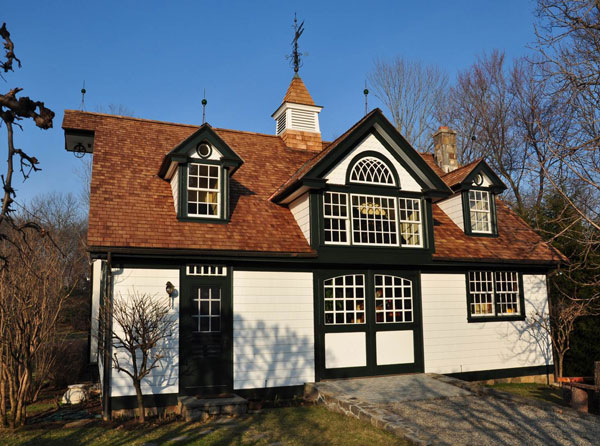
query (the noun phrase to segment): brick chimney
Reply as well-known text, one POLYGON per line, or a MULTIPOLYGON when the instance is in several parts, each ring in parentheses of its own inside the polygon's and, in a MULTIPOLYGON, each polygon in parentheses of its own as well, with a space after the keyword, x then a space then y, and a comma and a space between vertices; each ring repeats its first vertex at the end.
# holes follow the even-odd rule
POLYGON ((281 137, 288 147, 298 150, 304 150, 318 152, 322 151, 322 143, 318 115, 323 107, 316 106, 301 78, 297 75, 295 75, 280 106, 272 116, 276 122, 276 134, 281 137))
POLYGON ((451 172, 459 167, 457 157, 456 132, 450 129, 446 126, 440 126, 437 132, 433 135, 434 143, 435 158, 438 165, 445 173, 451 172))

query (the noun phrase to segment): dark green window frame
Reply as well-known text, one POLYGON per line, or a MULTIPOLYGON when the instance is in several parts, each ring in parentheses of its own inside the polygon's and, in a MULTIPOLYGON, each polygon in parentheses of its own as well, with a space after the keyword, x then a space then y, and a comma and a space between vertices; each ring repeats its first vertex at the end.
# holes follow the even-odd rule
POLYGON ((183 163, 178 166, 179 191, 178 218, 181 221, 193 221, 209 223, 226 223, 230 220, 229 209, 229 171, 220 161, 208 160, 192 158, 188 158, 187 162, 183 163), (215 217, 188 215, 188 208, 187 204, 188 200, 188 172, 190 164, 209 165, 215 165, 219 167, 220 171, 220 190, 219 217, 215 217))
POLYGON ((397 186, 378 186, 353 183, 347 186, 335 185, 328 186, 320 193, 313 195, 313 199, 317 202, 318 212, 310 212, 317 217, 318 227, 318 241, 313 239, 313 246, 317 245, 322 247, 343 249, 352 248, 380 249, 414 251, 431 250, 433 245, 433 232, 431 203, 423 197, 422 193, 399 190, 397 186), (396 209, 396 228, 398 245, 368 244, 353 244, 351 194, 366 195, 372 195, 395 199, 396 209), (348 234, 349 238, 348 243, 325 242, 324 194, 328 192, 335 192, 348 194, 348 234), (421 245, 402 245, 401 240, 399 198, 415 199, 419 200, 421 224, 421 245))
POLYGON ((463 212, 464 230, 465 234, 477 237, 498 237, 498 229, 496 207, 496 195, 491 188, 475 187, 471 187, 471 188, 462 192, 462 202, 463 212), (483 191, 488 193, 490 201, 489 203, 490 209, 490 221, 491 233, 473 232, 472 229, 471 214, 469 198, 469 191, 483 191))
POLYGON ((520 271, 500 269, 474 269, 466 272, 465 276, 467 300, 467 318, 469 323, 508 321, 520 321, 525 320, 526 316, 523 282, 523 275, 520 271), (493 303, 494 315, 473 315, 471 311, 472 304, 476 304, 475 297, 471 290, 470 273, 491 273, 494 285, 493 298, 493 303), (517 275, 518 285, 518 302, 520 313, 512 315, 504 314, 500 314, 500 308, 501 304, 498 296, 502 291, 498 291, 496 283, 497 280, 496 273, 513 273, 517 275))

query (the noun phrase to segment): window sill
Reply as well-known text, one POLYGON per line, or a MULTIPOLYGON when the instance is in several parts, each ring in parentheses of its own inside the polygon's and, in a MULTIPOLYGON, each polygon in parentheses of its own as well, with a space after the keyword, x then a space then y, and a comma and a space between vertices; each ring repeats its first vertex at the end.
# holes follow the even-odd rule
POLYGON ((474 316, 468 315, 468 322, 471 323, 494 322, 518 321, 525 321, 525 315, 519 315, 515 315, 489 316, 474 316))

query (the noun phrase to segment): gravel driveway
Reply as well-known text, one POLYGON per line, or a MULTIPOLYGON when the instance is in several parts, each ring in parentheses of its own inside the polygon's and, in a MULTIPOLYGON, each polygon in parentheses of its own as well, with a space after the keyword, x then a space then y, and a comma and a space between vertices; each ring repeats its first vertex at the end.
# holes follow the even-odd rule
POLYGON ((481 388, 458 380, 440 375, 419 374, 370 378, 327 381, 306 385, 306 395, 311 399, 326 406, 331 410, 368 421, 376 426, 413 441, 419 445, 484 446, 511 446, 515 445, 538 446, 600 446, 600 416, 582 414, 548 403, 481 388))

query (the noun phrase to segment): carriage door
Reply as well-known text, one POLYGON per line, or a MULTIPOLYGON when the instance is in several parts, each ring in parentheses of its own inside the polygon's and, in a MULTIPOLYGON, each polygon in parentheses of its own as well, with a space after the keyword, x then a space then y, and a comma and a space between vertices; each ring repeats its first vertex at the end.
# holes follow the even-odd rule
POLYGON ((228 277, 194 277, 186 276, 182 288, 180 323, 180 392, 185 394, 208 395, 216 395, 231 391, 233 382, 232 341, 232 316, 231 293, 228 277))
POLYGON ((382 375, 387 374, 423 372, 421 313, 418 275, 414 273, 366 272, 357 272, 350 274, 341 274, 321 280, 322 287, 320 314, 317 318, 320 329, 318 358, 321 378, 327 378, 382 375))

